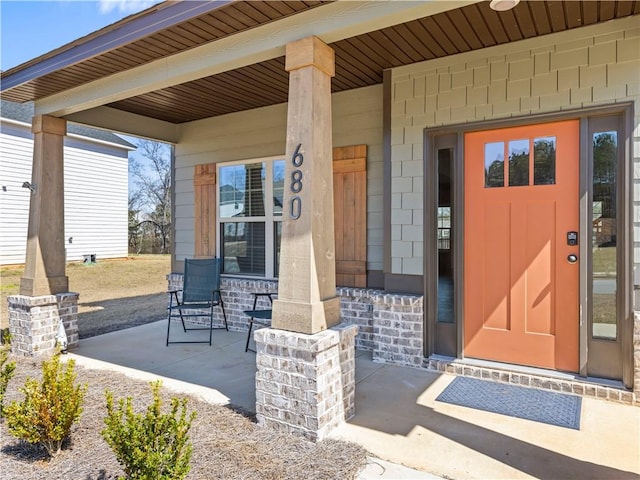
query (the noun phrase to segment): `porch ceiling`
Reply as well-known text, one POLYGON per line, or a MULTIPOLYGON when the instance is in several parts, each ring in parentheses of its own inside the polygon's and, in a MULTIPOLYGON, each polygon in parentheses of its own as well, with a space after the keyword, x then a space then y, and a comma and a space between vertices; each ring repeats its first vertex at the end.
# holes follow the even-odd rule
MULTIPOLYGON (((640 1, 522 1, 513 10, 498 13, 489 8, 489 2, 481 2, 338 41, 330 44, 336 53, 336 75, 332 82, 333 93, 381 83, 383 70, 395 67, 594 24, 618 18, 640 14, 640 1)), ((103 51, 89 58, 59 68, 54 65, 41 75, 1 91, 2 99, 21 102, 40 99, 98 79, 268 23, 318 7, 327 1, 211 2, 209 9, 199 2, 200 7, 184 14, 185 21, 163 28, 149 29, 149 33, 130 42, 103 51)), ((286 102, 288 93, 288 75, 284 68, 284 57, 280 57, 132 97, 109 104, 113 108, 177 124, 209 117, 286 102)), ((91 35, 75 43, 3 73, 2 77, 17 74, 47 60, 59 51, 80 47, 93 39, 91 35)), ((159 14, 174 2, 166 2, 141 14, 159 14)), ((115 31, 119 25, 127 26, 128 18, 102 30, 115 31)))

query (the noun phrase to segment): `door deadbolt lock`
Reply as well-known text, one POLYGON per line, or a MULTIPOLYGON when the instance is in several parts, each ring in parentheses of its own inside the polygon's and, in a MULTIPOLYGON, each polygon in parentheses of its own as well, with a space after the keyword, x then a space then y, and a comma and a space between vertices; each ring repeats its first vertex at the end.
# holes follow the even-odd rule
POLYGON ((571 246, 575 246, 578 245, 578 232, 574 231, 571 231, 567 232, 567 245, 571 246))
POLYGON ((572 264, 576 263, 578 259, 577 255, 573 254, 569 254, 567 258, 568 262, 572 264))

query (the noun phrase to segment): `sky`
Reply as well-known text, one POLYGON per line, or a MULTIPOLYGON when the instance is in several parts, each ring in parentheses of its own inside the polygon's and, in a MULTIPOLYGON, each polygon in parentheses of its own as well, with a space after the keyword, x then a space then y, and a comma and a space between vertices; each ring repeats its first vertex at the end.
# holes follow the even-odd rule
POLYGON ((0 69, 4 71, 30 60, 117 21, 129 15, 140 11, 158 2, 153 0, 44 0, 36 1, 14 0, 0 0, 0 69))

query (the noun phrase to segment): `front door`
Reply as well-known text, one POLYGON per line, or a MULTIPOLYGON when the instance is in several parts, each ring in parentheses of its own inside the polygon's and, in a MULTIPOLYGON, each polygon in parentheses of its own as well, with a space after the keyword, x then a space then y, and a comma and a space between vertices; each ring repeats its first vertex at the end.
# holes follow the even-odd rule
POLYGON ((464 291, 464 356, 574 372, 579 369, 579 203, 579 122, 575 120, 468 133, 464 137, 465 188, 464 291))

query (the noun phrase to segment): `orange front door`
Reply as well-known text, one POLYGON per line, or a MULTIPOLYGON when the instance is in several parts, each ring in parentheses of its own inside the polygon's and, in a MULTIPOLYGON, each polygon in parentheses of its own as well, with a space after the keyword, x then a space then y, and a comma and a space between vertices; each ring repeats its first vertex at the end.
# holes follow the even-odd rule
POLYGON ((464 356, 574 372, 578 371, 579 351, 579 278, 578 245, 568 245, 573 235, 578 241, 579 121, 559 122, 465 134, 464 336, 464 356))

